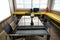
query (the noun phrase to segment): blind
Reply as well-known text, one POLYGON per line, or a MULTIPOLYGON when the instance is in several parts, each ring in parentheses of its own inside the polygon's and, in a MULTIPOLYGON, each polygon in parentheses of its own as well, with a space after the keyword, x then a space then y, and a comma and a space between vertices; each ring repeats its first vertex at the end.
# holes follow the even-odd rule
POLYGON ((10 12, 9 4, 8 0, 0 0, 0 23, 2 21, 11 15, 10 12))

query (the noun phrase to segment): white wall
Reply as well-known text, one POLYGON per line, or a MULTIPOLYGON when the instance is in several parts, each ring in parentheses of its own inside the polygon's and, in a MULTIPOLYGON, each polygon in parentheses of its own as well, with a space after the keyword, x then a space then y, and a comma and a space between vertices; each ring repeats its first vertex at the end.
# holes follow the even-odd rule
POLYGON ((10 9, 8 0, 0 0, 0 22, 4 20, 8 17, 11 16, 10 11, 10 9))

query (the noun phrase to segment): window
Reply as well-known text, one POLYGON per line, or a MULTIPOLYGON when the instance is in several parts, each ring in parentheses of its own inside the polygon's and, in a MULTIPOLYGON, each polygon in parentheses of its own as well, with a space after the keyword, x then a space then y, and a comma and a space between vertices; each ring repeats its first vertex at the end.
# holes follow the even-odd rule
POLYGON ((21 9, 25 9, 36 8, 45 9, 47 6, 47 1, 49 0, 16 0, 16 4, 15 4, 18 9, 20 8, 21 9))
POLYGON ((24 9, 22 8, 27 9, 25 8, 30 9, 31 7, 31 0, 16 0, 16 8, 19 9, 17 8, 24 9))
POLYGON ((40 9, 44 9, 48 6, 47 5, 48 0, 40 0, 40 9))
POLYGON ((33 1, 32 8, 39 8, 39 4, 40 0, 33 0, 32 3, 33 1))
POLYGON ((16 8, 20 8, 20 9, 24 8, 24 4, 23 0, 16 0, 16 5, 15 3, 16 7, 16 8))
POLYGON ((25 10, 26 8, 29 9, 31 8, 31 0, 24 0, 24 6, 25 10))
POLYGON ((60 11, 60 0, 54 0, 54 4, 53 5, 52 10, 59 11, 60 11))
POLYGON ((11 15, 10 12, 9 4, 8 0, 0 0, 0 22, 5 19, 11 15))

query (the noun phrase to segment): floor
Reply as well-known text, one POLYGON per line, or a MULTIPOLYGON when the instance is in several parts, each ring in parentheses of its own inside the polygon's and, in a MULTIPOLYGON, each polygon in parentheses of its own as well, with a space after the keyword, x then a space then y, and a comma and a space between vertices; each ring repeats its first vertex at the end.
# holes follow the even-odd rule
POLYGON ((49 32, 51 36, 50 40, 60 40, 60 33, 59 35, 60 31, 59 33, 57 31, 59 30, 57 28, 51 25, 50 32, 49 32))

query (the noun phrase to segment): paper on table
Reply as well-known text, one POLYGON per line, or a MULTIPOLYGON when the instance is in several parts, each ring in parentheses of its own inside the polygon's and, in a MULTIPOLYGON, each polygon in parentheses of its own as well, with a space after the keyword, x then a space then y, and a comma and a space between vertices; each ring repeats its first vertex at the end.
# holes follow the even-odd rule
MULTIPOLYGON (((31 16, 25 16, 25 19, 24 17, 23 19, 24 15, 20 20, 18 24, 19 26, 23 25, 21 26, 28 26, 29 25, 30 27, 31 23, 31 18, 28 18, 31 16)), ((38 17, 34 17, 33 20, 34 26, 43 26, 42 22, 40 21, 38 17)))

